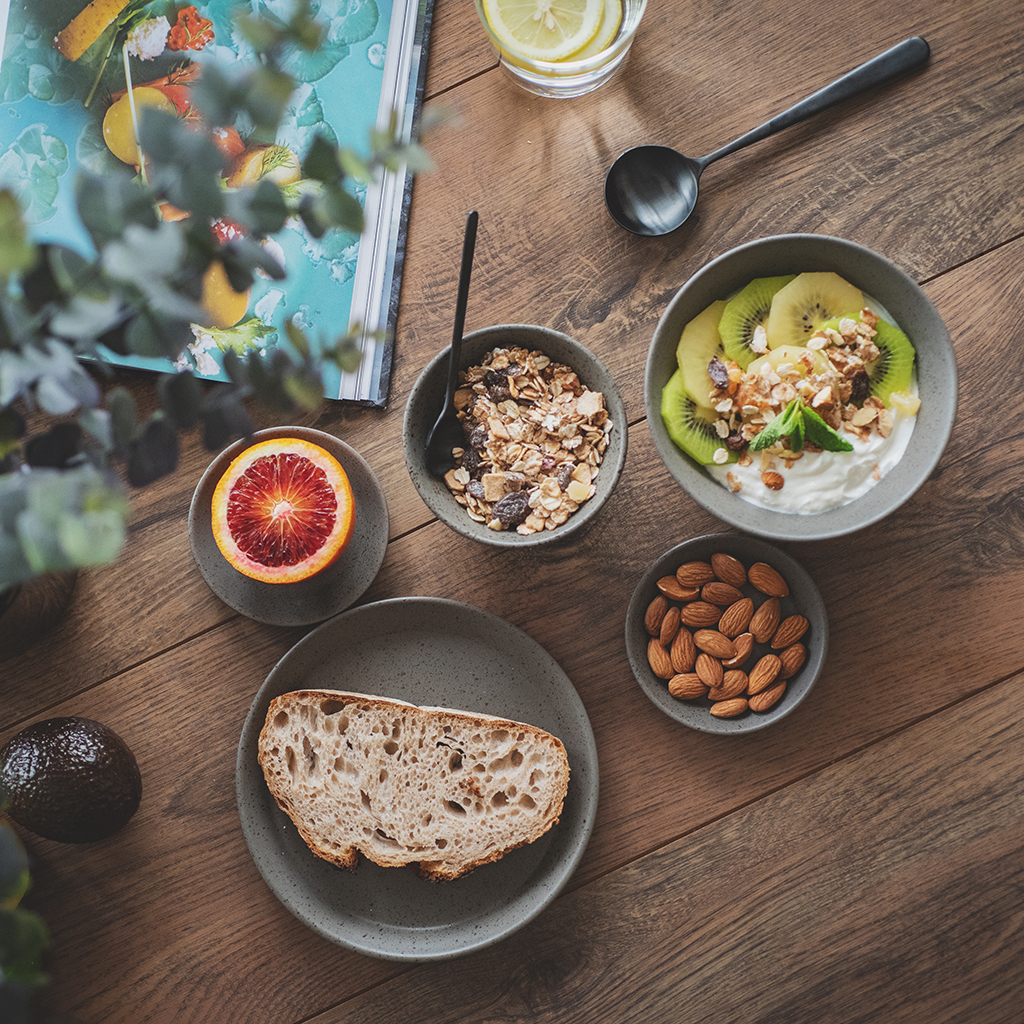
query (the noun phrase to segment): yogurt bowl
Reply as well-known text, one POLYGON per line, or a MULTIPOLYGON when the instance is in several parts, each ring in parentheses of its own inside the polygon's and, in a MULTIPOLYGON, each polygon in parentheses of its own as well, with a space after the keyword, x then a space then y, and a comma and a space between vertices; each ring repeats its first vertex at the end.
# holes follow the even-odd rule
MULTIPOLYGON (((679 290, 661 317, 649 351, 645 381, 645 400, 649 427, 657 449, 673 477, 693 498, 723 521, 752 534, 780 541, 819 540, 845 535, 882 519, 910 498, 933 471, 950 437, 957 404, 957 374, 951 339, 938 312, 915 281, 884 257, 859 244, 823 235, 795 234, 769 237, 739 246, 708 263, 679 290), (887 456, 872 452, 849 460, 851 473, 860 472, 862 484, 851 501, 841 492, 848 482, 839 475, 821 484, 815 474, 795 475, 792 489, 834 488, 838 504, 822 509, 809 502, 810 511, 792 511, 756 504, 729 489, 719 468, 700 465, 673 442, 662 416, 662 392, 678 366, 677 347, 684 327, 716 301, 728 299, 753 280, 806 272, 833 272, 859 289, 872 306, 883 311, 907 336, 915 348, 916 391, 921 403, 916 417, 894 430, 887 456), (873 480, 874 462, 878 462, 880 479, 873 480)), ((821 463, 840 463, 846 453, 825 453, 821 463)), ((771 504, 771 494, 761 495, 771 504)))

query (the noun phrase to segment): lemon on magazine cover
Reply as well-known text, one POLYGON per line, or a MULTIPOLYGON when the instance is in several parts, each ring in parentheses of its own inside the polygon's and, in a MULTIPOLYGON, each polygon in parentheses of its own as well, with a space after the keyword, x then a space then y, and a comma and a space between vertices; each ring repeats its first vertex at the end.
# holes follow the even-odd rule
POLYGON ((604 13, 605 0, 483 0, 484 12, 495 35, 503 46, 514 55, 535 60, 558 61, 573 57, 598 35, 604 13))

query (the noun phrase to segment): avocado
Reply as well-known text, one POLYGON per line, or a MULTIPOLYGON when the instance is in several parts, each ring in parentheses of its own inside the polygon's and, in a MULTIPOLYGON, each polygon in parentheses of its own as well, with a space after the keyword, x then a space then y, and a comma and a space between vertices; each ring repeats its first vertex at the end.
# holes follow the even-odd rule
POLYGON ((0 751, 0 791, 6 791, 8 817, 38 836, 64 843, 87 843, 110 837, 127 823, 139 806, 142 792, 141 775, 134 755, 123 740, 111 728, 91 719, 80 717, 60 717, 33 723, 9 740, 0 751))

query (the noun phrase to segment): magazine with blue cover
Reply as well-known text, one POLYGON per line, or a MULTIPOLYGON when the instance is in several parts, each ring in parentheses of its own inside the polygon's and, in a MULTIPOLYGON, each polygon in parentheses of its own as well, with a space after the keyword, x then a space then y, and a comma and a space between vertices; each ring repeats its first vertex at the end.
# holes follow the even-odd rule
MULTIPOLYGON (((105 113, 127 86, 120 50, 103 60, 113 29, 93 35, 97 26, 132 0, 49 0, 0 0, 0 98, 0 184, 18 195, 35 241, 64 243, 86 254, 92 247, 75 211, 74 181, 79 168, 96 173, 118 165, 117 147, 102 127, 105 113)), ((224 379, 223 354, 227 349, 269 351, 282 338, 284 321, 293 318, 311 339, 330 343, 355 324, 360 328, 363 360, 354 374, 324 366, 327 397, 381 406, 386 403, 412 177, 404 170, 385 172, 375 184, 354 191, 364 208, 363 235, 334 230, 315 240, 296 219, 268 242, 287 274, 282 282, 259 277, 241 305, 214 328, 193 327, 194 340, 178 364, 207 379, 224 379)), ((343 147, 366 153, 371 128, 385 129, 396 114, 400 139, 411 140, 422 98, 432 0, 325 0, 312 5, 314 17, 327 29, 323 44, 311 54, 297 50, 286 68, 298 84, 275 142, 276 177, 283 188, 302 188, 298 163, 316 133, 343 147)), ((239 6, 264 17, 287 16, 292 0, 211 0, 194 4, 167 2, 145 4, 146 14, 167 19, 155 25, 149 54, 143 38, 129 59, 133 87, 156 89, 183 117, 187 111, 189 83, 205 61, 249 61, 256 56, 233 24, 239 6)), ((224 140, 236 174, 246 183, 247 142, 242 135, 224 140)), ((143 369, 171 370, 168 361, 110 354, 111 362, 143 369)))

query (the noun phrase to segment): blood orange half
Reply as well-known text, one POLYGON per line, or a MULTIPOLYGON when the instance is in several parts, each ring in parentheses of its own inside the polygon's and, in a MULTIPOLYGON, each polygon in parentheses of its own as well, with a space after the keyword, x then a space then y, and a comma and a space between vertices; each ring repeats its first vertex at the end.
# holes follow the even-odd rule
POLYGON ((254 579, 270 583, 289 583, 306 579, 333 563, 349 543, 354 527, 355 505, 348 477, 339 462, 325 449, 302 439, 283 437, 256 443, 236 457, 218 482, 212 500, 212 525, 214 537, 223 556, 235 569, 254 579))

